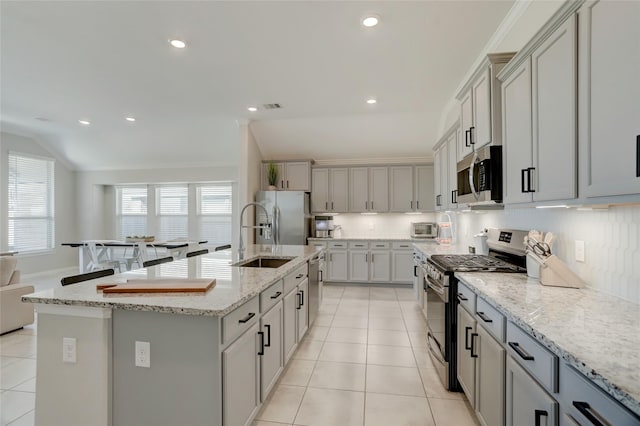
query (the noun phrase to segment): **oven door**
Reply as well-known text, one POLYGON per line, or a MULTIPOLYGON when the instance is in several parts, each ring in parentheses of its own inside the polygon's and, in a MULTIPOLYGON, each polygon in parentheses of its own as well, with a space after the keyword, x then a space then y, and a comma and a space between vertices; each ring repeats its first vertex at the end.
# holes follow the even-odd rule
POLYGON ((425 303, 427 323, 427 342, 430 355, 439 377, 446 389, 449 385, 449 360, 447 359, 446 342, 446 314, 448 303, 448 288, 440 285, 429 278, 425 277, 425 286, 426 290, 425 299, 425 303))

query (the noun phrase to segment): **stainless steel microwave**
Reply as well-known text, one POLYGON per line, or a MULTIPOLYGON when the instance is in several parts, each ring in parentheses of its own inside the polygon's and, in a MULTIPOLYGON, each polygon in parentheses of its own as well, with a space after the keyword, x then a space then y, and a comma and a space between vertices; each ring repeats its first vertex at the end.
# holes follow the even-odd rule
POLYGON ((429 222, 411 222, 411 238, 436 238, 437 234, 437 224, 429 222))
POLYGON ((502 146, 486 146, 471 154, 466 157, 461 161, 457 163, 457 202, 469 204, 493 204, 502 203, 503 199, 502 182, 502 146))

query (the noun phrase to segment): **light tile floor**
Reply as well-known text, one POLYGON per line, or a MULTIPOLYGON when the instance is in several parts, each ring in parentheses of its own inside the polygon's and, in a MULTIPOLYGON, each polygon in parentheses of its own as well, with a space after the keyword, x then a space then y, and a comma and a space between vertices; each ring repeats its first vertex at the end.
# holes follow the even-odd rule
MULTIPOLYGON (((300 344, 269 398, 258 414, 253 426, 299 425, 304 426, 358 425, 473 426, 478 424, 462 394, 446 392, 438 379, 426 348, 424 319, 412 300, 412 290, 377 287, 325 285, 324 300, 314 325, 300 344)), ((33 426, 35 412, 36 324, 0 337, 0 426, 33 426)), ((37 291, 59 285, 61 274, 52 274, 33 281, 37 291)))
POLYGON ((265 404, 257 415, 253 426, 276 426, 289 425, 312 426, 389 426, 474 426, 478 424, 472 410, 461 393, 450 393, 442 386, 431 362, 426 345, 426 324, 422 314, 414 304, 412 289, 357 286, 324 285, 324 300, 313 327, 307 333, 265 404))

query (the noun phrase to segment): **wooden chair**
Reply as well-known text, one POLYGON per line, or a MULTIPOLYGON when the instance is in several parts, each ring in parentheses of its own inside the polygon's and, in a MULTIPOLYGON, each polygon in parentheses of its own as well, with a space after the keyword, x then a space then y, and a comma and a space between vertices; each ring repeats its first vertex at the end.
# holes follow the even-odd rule
POLYGON ((61 278, 61 282, 62 286, 64 286, 81 282, 99 278, 112 275, 115 273, 114 269, 103 269, 105 270, 100 270, 92 272, 71 276, 61 278))
POLYGON ((191 252, 187 252, 186 255, 187 258, 201 255, 206 254, 210 251, 207 249, 203 249, 201 250, 193 251, 191 252))
POLYGON ((226 244, 228 245, 217 246, 214 251, 219 251, 232 248, 230 244, 226 244))
POLYGON ((143 262, 143 267, 146 267, 153 266, 165 263, 171 262, 174 260, 173 257, 169 256, 168 257, 160 258, 155 259, 143 262))

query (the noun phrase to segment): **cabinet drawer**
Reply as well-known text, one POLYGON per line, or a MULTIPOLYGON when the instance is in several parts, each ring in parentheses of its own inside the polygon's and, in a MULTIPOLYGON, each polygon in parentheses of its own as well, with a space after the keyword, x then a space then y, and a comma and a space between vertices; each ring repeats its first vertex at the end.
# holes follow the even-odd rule
POLYGON ((469 288, 461 282, 458 282, 458 289, 457 298, 461 306, 464 306, 468 312, 474 314, 476 311, 476 294, 469 288))
POLYGON ((393 242, 392 245, 392 249, 397 250, 412 250, 413 248, 412 243, 408 242, 393 242))
POLYGON ((558 392, 558 357, 540 344, 535 339, 511 322, 507 322, 507 342, 509 354, 529 372, 533 377, 537 379, 544 388, 553 393, 558 392))
POLYGON ((346 249, 347 247, 347 242, 345 241, 331 241, 333 242, 329 242, 328 245, 329 249, 346 249))
POLYGON ((222 326, 223 332, 222 334, 223 344, 228 343, 247 329, 256 322, 259 316, 259 298, 258 295, 222 318, 222 326))
POLYGON ((370 247, 372 250, 379 249, 389 249, 390 245, 390 243, 388 242, 372 242, 370 243, 370 247))
POLYGON ((476 306, 476 318, 478 322, 484 326, 486 330, 490 332, 500 343, 504 342, 505 334, 505 328, 506 319, 502 314, 480 297, 478 296, 476 306))
POLYGON ((315 247, 321 247, 326 249, 327 248, 327 244, 326 242, 316 241, 309 241, 308 245, 315 247))
POLYGON ((637 418, 624 407, 610 397, 601 389, 595 385, 587 378, 579 372, 567 364, 563 362, 560 367, 560 377, 559 381, 560 393, 560 401, 564 411, 576 420, 577 424, 592 424, 590 416, 597 418, 601 423, 613 425, 640 425, 640 419, 637 418))
POLYGON ((369 248, 369 244, 368 242, 360 241, 350 241, 348 244, 348 248, 351 249, 360 249, 360 250, 369 248))
POLYGON ((287 294, 306 278, 308 273, 308 265, 306 262, 284 278, 284 292, 285 296, 287 294))
POLYGON ((283 280, 279 280, 279 281, 272 285, 267 289, 262 291, 260 295, 260 312, 263 313, 268 311, 268 310, 282 299, 283 291, 283 280))

